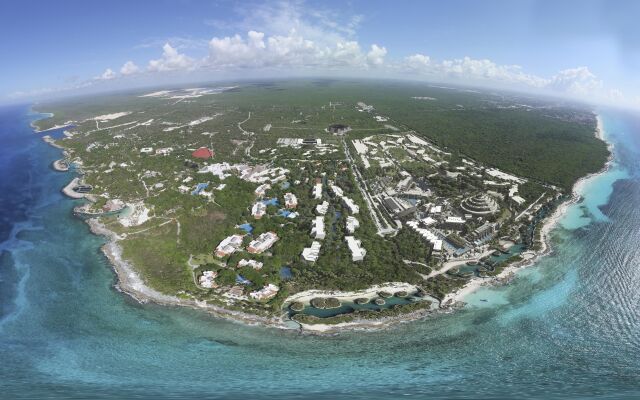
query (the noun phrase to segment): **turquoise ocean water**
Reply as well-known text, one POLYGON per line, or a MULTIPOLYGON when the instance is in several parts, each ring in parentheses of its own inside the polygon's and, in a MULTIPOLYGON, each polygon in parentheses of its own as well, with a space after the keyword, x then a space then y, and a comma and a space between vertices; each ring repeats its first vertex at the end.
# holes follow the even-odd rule
POLYGON ((71 215, 75 203, 62 197, 58 190, 73 177, 70 173, 55 173, 49 164, 60 155, 59 150, 46 146, 28 126, 33 117, 28 106, 0 108, 0 284, 0 398, 236 398, 241 399, 376 398, 640 398, 640 118, 623 112, 603 111, 607 139, 615 144, 615 161, 608 173, 590 180, 585 186, 583 202, 573 207, 553 234, 555 252, 528 269, 522 270, 511 286, 482 290, 468 297, 469 306, 458 312, 403 325, 387 331, 368 333, 347 333, 331 337, 317 337, 217 320, 196 311, 139 304, 113 289, 114 275, 99 249, 103 239, 91 235, 86 225, 71 215))

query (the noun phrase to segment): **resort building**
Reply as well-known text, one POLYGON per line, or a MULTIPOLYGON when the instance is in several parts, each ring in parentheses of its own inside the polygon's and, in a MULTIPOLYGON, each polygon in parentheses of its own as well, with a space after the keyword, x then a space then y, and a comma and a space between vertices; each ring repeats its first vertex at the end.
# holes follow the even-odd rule
POLYGON ((267 189, 268 191, 271 187, 271 185, 269 184, 262 184, 258 186, 254 192, 257 197, 261 198, 265 196, 267 189))
POLYGON ((420 223, 414 220, 407 222, 407 225, 419 234, 428 242, 432 245, 433 251, 442 251, 443 242, 441 238, 430 230, 426 229, 420 227, 420 223))
POLYGON ((296 208, 298 203, 297 198, 293 193, 285 193, 284 197, 285 201, 285 207, 289 209, 291 209, 296 208))
POLYGON ((348 216, 346 220, 346 229, 348 233, 353 234, 358 227, 360 227, 359 222, 356 218, 352 216, 348 216))
POLYGON ((362 261, 366 254, 366 250, 361 245, 361 241, 356 239, 352 236, 345 236, 345 240, 352 254, 352 261, 356 262, 357 261, 362 261))
POLYGON ((253 205, 252 210, 252 216, 257 219, 261 218, 265 215, 267 206, 266 206, 263 202, 259 201, 253 205))
POLYGON ((448 216, 442 224, 442 227, 446 229, 458 231, 464 230, 463 229, 466 221, 462 218, 457 216, 448 216))
POLYGON ((343 197, 343 190, 339 187, 335 185, 331 185, 330 187, 332 191, 335 195, 339 197, 343 197))
POLYGON ((247 250, 249 253, 256 254, 262 253, 272 247, 279 238, 275 232, 267 232, 260 235, 260 236, 248 244, 247 250))
POLYGON ((413 180, 411 176, 409 176, 411 175, 407 176, 399 182, 396 186, 396 191, 400 192, 404 191, 410 188, 413 183, 413 180))
POLYGON ((383 204, 390 214, 397 217, 402 217, 412 213, 416 211, 417 207, 406 201, 402 199, 395 197, 387 197, 382 200, 383 204))
POLYGON ((484 216, 494 214, 500 209, 497 203, 493 198, 488 195, 484 193, 481 193, 465 199, 461 202, 461 207, 464 211, 469 213, 475 216, 484 216))
POLYGON ((321 199, 322 195, 322 183, 318 182, 315 183, 313 190, 313 197, 318 200, 321 199))
POLYGON ((323 203, 316 206, 316 212, 320 215, 325 215, 327 212, 329 207, 329 203, 327 201, 323 201, 323 203))
POLYGON ((247 266, 251 266, 254 270, 258 270, 262 269, 263 265, 263 263, 255 260, 243 259, 242 259, 238 262, 237 267, 240 268, 247 266))
POLYGON ((350 213, 354 214, 358 214, 359 212, 359 207, 352 199, 347 197, 343 197, 343 201, 346 207, 349 209, 350 213))
POLYGON ((202 287, 207 288, 214 288, 218 286, 215 282, 215 278, 217 277, 217 272, 215 271, 204 271, 202 276, 199 277, 199 282, 202 287))
POLYGON ((221 241, 217 247, 215 252, 216 256, 220 257, 224 257, 229 255, 241 248, 243 239, 243 235, 233 235, 228 237, 221 241))
POLYGON ((244 294, 244 289, 241 285, 237 285, 232 287, 225 293, 222 295, 224 296, 231 299, 240 300, 246 300, 247 298, 244 294))
POLYGON ((279 287, 273 284, 268 284, 258 291, 250 292, 249 296, 254 299, 260 301, 269 299, 275 296, 279 292, 279 287))
POLYGON ((318 216, 314 219, 311 231, 311 236, 312 236, 316 239, 321 240, 325 238, 325 230, 324 217, 322 216, 318 216))
POLYGON ((472 236, 474 240, 474 244, 479 245, 487 241, 492 239, 497 229, 498 224, 486 222, 484 224, 476 229, 472 232, 472 236))
POLYGON ((310 247, 304 248, 302 252, 302 257, 305 261, 312 262, 316 262, 319 256, 319 254, 321 247, 321 243, 317 241, 313 241, 310 247))

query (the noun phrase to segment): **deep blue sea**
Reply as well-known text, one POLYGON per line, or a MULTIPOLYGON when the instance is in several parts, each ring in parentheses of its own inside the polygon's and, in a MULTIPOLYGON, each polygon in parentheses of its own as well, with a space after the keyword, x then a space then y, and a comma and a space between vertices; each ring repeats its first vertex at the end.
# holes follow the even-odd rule
POLYGON ((71 215, 74 202, 63 197, 58 190, 72 178, 72 173, 55 173, 49 166, 61 151, 46 145, 28 125, 35 117, 27 105, 0 109, 0 398, 130 398, 335 399, 422 398, 426 399, 527 398, 640 398, 640 117, 622 112, 603 111, 607 139, 615 145, 615 161, 609 172, 586 182, 583 203, 574 206, 553 233, 554 253, 519 273, 512 285, 482 290, 468 297, 469 306, 460 311, 374 333, 348 333, 333 337, 316 337, 222 321, 192 310, 138 304, 113 288, 115 276, 99 249, 103 240, 90 234, 86 225, 71 215))

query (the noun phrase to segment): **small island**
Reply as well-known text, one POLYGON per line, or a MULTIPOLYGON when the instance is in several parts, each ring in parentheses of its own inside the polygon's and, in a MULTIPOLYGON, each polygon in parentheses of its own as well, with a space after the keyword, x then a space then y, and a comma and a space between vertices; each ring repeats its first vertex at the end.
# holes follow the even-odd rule
POLYGON ((545 233, 562 203, 572 200, 572 187, 581 177, 601 170, 609 154, 605 143, 597 137, 597 118, 591 110, 576 105, 394 82, 337 82, 327 85, 311 81, 284 81, 262 85, 238 83, 201 89, 180 89, 65 100, 37 106, 53 115, 35 123, 47 142, 64 150, 64 157, 52 166, 63 173, 72 166, 76 175, 62 191, 77 202, 76 215, 86 219, 94 233, 107 237, 104 251, 118 275, 118 288, 139 300, 201 308, 218 316, 279 327, 321 332, 364 327, 378 328, 456 307, 463 293, 484 283, 505 281, 513 268, 527 264, 546 251, 545 233), (56 137, 49 128, 65 125, 64 135, 56 137))

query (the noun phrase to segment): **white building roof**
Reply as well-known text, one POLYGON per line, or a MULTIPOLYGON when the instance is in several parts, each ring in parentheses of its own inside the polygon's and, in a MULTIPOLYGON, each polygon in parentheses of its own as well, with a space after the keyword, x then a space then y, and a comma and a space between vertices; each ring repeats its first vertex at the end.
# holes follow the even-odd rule
POLYGON ((346 220, 346 228, 349 233, 354 233, 355 230, 360 226, 359 222, 356 218, 352 216, 348 216, 346 220))
POLYGON ((223 256, 231 254, 240 248, 242 244, 243 239, 243 235, 231 235, 224 239, 220 242, 216 249, 216 255, 223 256))
POLYGON ((261 253, 268 249, 278 240, 278 235, 274 232, 267 232, 262 234, 257 238, 250 243, 247 249, 250 253, 261 253))
POLYGON ((325 230, 324 217, 322 216, 318 216, 314 218, 313 225, 311 230, 311 234, 314 238, 319 239, 324 239, 325 237, 325 230))
POLYGON ((355 202, 351 199, 347 197, 343 197, 343 200, 345 204, 349 209, 352 214, 358 214, 359 212, 359 206, 355 204, 355 202))
POLYGON ((361 245, 361 241, 356 239, 352 236, 345 236, 345 240, 352 254, 352 261, 359 261, 363 260, 366 254, 366 250, 361 245))
POLYGON ((313 195, 315 199, 320 199, 322 196, 322 183, 316 183, 313 189, 313 195))
POLYGON ((302 252, 302 256, 306 261, 313 262, 317 261, 321 247, 321 243, 317 241, 313 241, 310 247, 304 248, 302 252))

